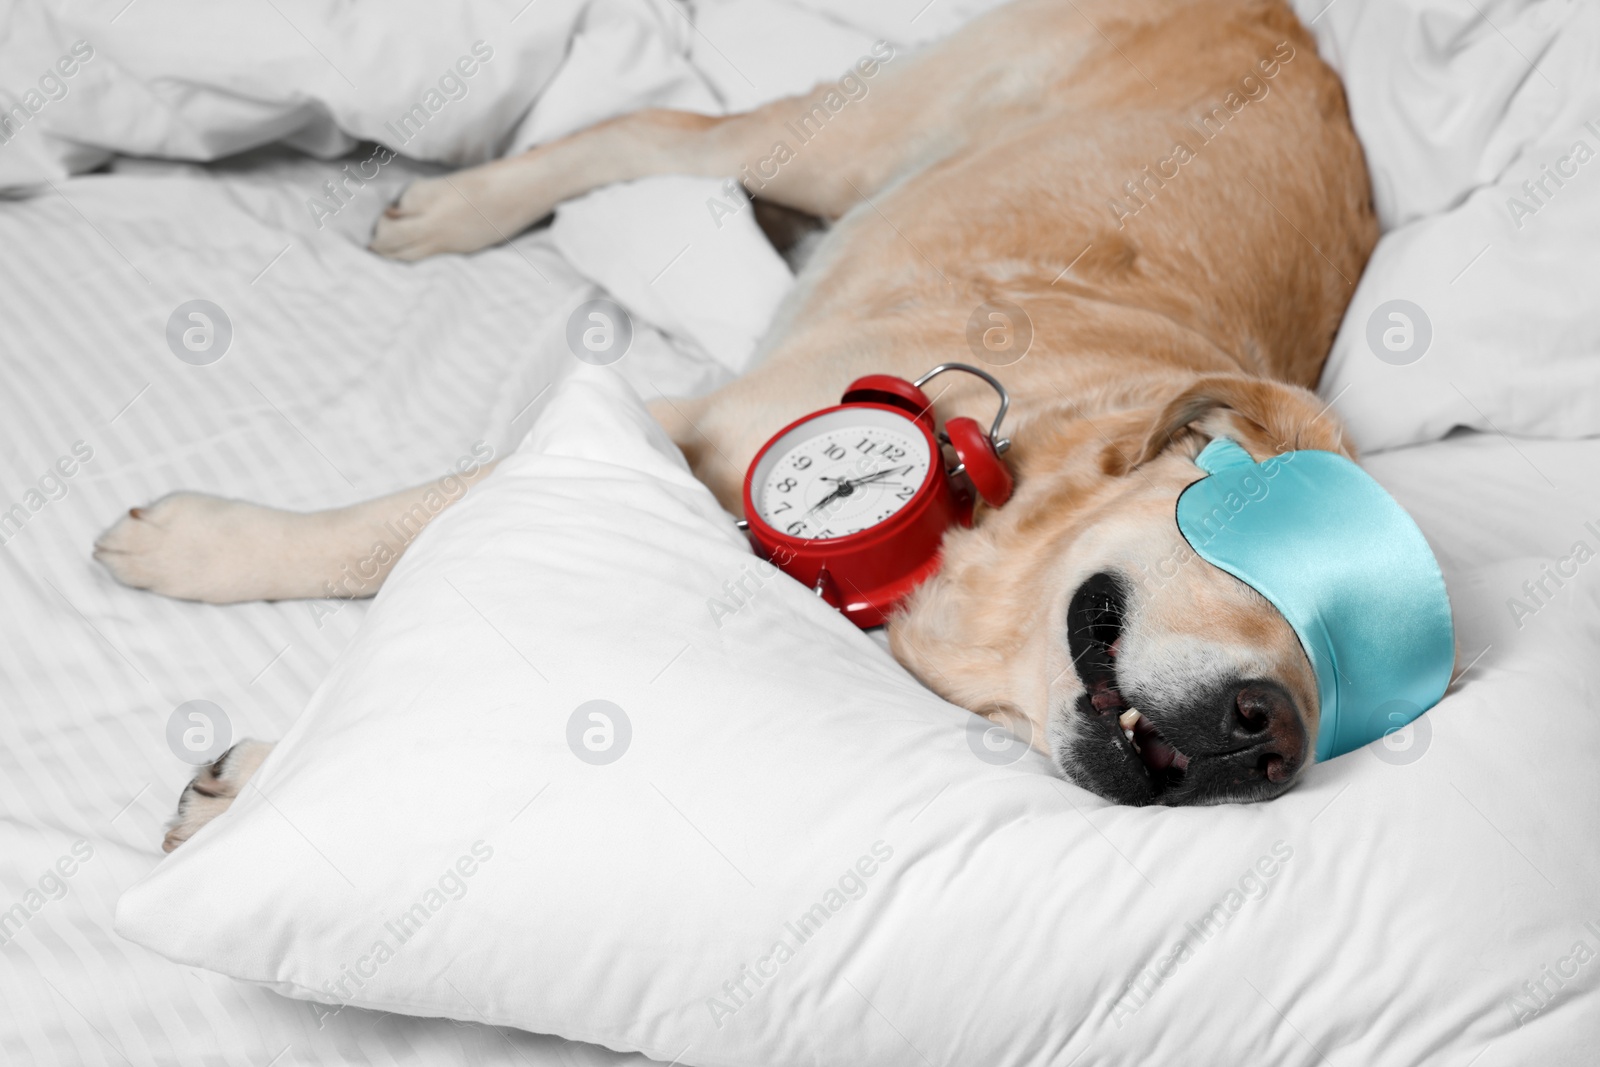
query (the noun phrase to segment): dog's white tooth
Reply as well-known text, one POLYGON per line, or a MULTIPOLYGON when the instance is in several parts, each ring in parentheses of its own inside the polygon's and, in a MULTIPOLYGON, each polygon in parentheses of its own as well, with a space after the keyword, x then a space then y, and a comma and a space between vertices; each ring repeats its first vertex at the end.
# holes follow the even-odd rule
POLYGON ((1141 718, 1141 714, 1138 710, 1130 708, 1125 711, 1120 715, 1118 720, 1121 727, 1126 731, 1131 731, 1136 725, 1141 718))

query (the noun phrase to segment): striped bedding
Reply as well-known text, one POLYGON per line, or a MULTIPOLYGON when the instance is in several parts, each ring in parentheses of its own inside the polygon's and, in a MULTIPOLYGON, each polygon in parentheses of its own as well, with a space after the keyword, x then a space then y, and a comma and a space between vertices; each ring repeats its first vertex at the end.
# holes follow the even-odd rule
MULTIPOLYGON (((335 1013, 170 963, 113 935, 110 924, 118 894, 159 860, 162 829, 192 771, 167 745, 167 722, 177 705, 201 698, 222 708, 235 738, 280 736, 361 621, 366 604, 259 603, 223 608, 171 601, 121 588, 88 556, 93 538, 125 509, 183 487, 304 509, 348 503, 440 474, 480 442, 503 454, 531 422, 541 390, 573 362, 563 343, 566 314, 595 293, 536 233, 470 260, 452 256, 408 267, 369 256, 354 238, 414 170, 400 163, 338 227, 316 230, 302 204, 337 167, 269 153, 212 168, 148 164, 63 182, 43 196, 0 207, 0 843, 0 1064, 606 1064, 646 1060, 513 1031, 349 1010, 335 1013), (227 354, 207 367, 179 361, 166 343, 167 318, 188 299, 208 299, 225 310, 234 332, 227 354)), ((646 381, 677 391, 705 388, 715 373, 641 325, 627 363, 646 381)))

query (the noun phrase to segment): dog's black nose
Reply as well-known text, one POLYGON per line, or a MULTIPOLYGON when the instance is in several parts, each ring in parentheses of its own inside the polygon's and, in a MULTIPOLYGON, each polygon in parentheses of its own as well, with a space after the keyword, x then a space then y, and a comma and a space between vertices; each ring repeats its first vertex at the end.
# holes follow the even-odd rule
POLYGON ((1286 783, 1295 776, 1304 764, 1307 752, 1307 731, 1300 714, 1289 694, 1276 683, 1264 681, 1249 681, 1237 687, 1233 693, 1225 726, 1235 744, 1243 746, 1241 750, 1254 774, 1274 784, 1286 783))

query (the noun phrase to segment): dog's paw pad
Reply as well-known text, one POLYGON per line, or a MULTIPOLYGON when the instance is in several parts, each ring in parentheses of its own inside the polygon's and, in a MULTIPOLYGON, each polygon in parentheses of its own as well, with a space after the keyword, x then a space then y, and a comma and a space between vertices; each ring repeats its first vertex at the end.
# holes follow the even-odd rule
POLYGON ((217 760, 200 771, 180 796, 177 812, 163 841, 163 851, 171 852, 200 829, 227 810, 272 749, 273 744, 247 740, 234 745, 217 760))

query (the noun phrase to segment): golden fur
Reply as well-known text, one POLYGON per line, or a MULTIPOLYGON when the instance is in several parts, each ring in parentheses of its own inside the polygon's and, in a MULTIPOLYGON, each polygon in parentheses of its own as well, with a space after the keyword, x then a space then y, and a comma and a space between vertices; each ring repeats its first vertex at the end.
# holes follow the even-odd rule
MULTIPOLYGON (((767 437, 798 416, 832 404, 852 379, 874 371, 914 377, 942 360, 975 360, 965 338, 970 315, 988 300, 1020 305, 1033 326, 1026 357, 991 369, 1010 390, 1015 498, 946 538, 942 573, 922 587, 889 626, 893 652, 949 700, 1019 725, 1073 777, 1084 728, 1072 708, 1086 695, 1062 631, 1068 600, 1090 574, 1113 570, 1130 581, 1120 665, 1157 699, 1175 699, 1220 672, 1270 679, 1288 693, 1309 738, 1316 727, 1316 682, 1290 627, 1260 596, 1211 566, 1178 564, 1186 549, 1171 516, 1176 495, 1199 475, 1191 460, 1207 437, 1227 432, 1259 458, 1293 447, 1348 451, 1336 420, 1310 391, 1377 235, 1366 171, 1337 79, 1283 0, 1017 0, 921 52, 880 63, 863 94, 751 191, 766 201, 832 222, 771 329, 757 370, 702 399, 658 403, 654 409, 703 481, 736 513, 745 469, 767 437)), ((725 118, 652 110, 622 117, 516 157, 411 187, 378 224, 372 248, 400 259, 481 248, 538 221, 560 201, 604 183, 659 173, 734 174, 769 157, 789 121, 816 109, 837 86, 725 118)), ((158 522, 143 508, 107 533, 97 554, 128 583, 211 601, 321 594, 324 581, 421 490, 335 513, 303 517, 185 495, 158 522), (222 527, 238 545, 262 529, 252 560, 212 553, 222 527)), ((938 415, 992 416, 990 394, 963 381, 937 397, 938 415)))

